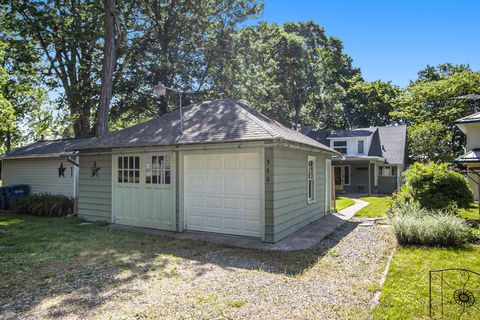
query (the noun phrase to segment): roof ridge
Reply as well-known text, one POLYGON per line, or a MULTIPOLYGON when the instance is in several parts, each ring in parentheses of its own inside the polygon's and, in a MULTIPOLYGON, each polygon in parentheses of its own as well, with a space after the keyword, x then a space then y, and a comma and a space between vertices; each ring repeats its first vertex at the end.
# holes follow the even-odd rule
MULTIPOLYGON (((263 114, 250 108, 246 105, 240 102, 237 102, 231 99, 225 99, 227 100, 234 103, 241 107, 244 113, 257 124, 263 128, 268 134, 272 136, 272 138, 276 138, 278 137, 278 133, 262 120, 258 118, 259 117, 253 113, 255 112, 263 116, 265 116, 263 114), (270 131, 274 131, 275 134, 274 134, 270 131)), ((274 121, 276 120, 271 119, 274 121)))

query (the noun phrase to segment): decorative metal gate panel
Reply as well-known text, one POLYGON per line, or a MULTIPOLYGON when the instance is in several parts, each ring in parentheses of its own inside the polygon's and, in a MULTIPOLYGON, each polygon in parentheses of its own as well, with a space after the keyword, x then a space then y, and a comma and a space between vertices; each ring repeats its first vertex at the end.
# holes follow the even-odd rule
POLYGON ((480 319, 480 303, 478 300, 480 296, 480 274, 476 272, 465 269, 457 268, 448 268, 450 269, 431 270, 429 276, 429 296, 430 318, 433 319, 480 319))

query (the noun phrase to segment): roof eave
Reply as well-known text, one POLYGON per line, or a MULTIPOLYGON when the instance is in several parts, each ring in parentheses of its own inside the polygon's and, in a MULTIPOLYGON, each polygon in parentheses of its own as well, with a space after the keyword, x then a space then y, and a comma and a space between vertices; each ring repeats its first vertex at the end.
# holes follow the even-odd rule
POLYGON ((45 154, 36 154, 21 156, 9 156, 3 155, 5 156, 0 156, 0 160, 4 160, 23 159, 44 158, 51 158, 66 157, 71 156, 77 154, 74 152, 68 152, 70 153, 65 153, 45 154))

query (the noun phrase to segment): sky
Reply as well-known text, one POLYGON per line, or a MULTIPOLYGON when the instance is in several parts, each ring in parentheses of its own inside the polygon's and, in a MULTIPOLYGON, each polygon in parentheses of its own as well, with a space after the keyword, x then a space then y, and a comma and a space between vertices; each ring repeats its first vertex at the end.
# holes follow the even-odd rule
POLYGON ((448 62, 456 64, 468 64, 476 71, 480 70, 480 0, 401 0, 278 0, 264 0, 265 6, 262 20, 281 24, 287 21, 294 22, 312 20, 324 27, 328 36, 335 36, 343 41, 345 52, 352 57, 354 66, 361 68, 364 79, 368 81, 380 80, 389 81, 398 86, 405 86, 417 77, 417 72, 427 65, 436 65, 448 62))

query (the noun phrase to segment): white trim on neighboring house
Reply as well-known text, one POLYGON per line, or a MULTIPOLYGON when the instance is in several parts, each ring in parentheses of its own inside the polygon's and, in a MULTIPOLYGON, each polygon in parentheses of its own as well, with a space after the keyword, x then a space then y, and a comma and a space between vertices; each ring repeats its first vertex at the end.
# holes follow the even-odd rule
POLYGON ((325 162, 325 213, 329 213, 331 212, 331 208, 332 194, 331 195, 332 189, 332 163, 331 159, 326 159, 325 162))
POLYGON ((346 186, 351 186, 351 180, 352 176, 351 169, 351 165, 343 165, 344 169, 343 170, 344 177, 343 178, 343 184, 346 186), (345 177, 347 176, 345 172, 345 168, 348 167, 348 183, 344 182, 346 181, 345 177))
POLYGON ((307 160, 307 177, 306 175, 307 181, 307 203, 312 203, 316 202, 316 169, 317 165, 315 156, 308 155, 307 160), (312 163, 312 170, 311 174, 312 176, 310 179, 310 163, 312 163), (310 190, 310 186, 312 186, 312 190, 310 190))
POLYGON ((357 157, 367 157, 368 151, 370 149, 370 145, 371 141, 370 141, 369 137, 339 137, 331 138, 330 137, 326 138, 330 141, 330 148, 335 149, 333 150, 344 148, 347 150, 346 156, 357 157), (358 153, 358 141, 363 141, 364 151, 363 153, 358 153), (347 142, 345 146, 334 146, 334 143, 339 141, 343 142, 343 141, 347 142))

